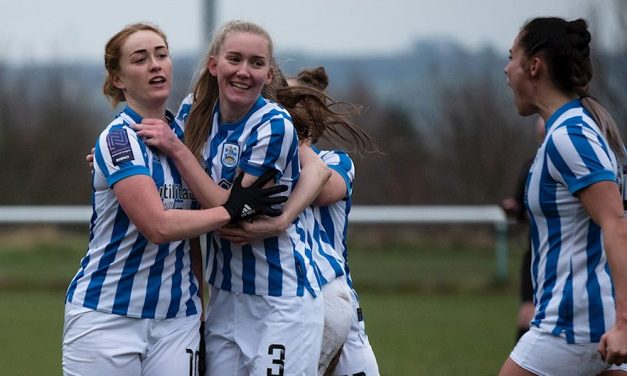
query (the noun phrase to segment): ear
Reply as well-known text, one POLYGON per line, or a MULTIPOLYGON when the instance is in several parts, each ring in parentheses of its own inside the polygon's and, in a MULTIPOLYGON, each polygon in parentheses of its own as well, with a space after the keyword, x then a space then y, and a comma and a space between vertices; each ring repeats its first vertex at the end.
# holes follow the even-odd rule
POLYGON ((269 68, 268 72, 265 82, 266 85, 271 83, 272 82, 274 73, 274 70, 271 66, 270 69, 269 68))
POLYGON ((544 66, 544 62, 541 58, 537 56, 534 56, 528 60, 528 69, 529 73, 532 78, 537 78, 540 74, 540 73, 544 66))
POLYGON ((123 80, 120 77, 118 73, 112 75, 112 82, 115 87, 121 90, 123 90, 125 89, 125 85, 123 80))
POLYGON ((209 72, 212 76, 217 77, 217 60, 215 56, 211 55, 208 60, 207 63, 207 68, 209 72))

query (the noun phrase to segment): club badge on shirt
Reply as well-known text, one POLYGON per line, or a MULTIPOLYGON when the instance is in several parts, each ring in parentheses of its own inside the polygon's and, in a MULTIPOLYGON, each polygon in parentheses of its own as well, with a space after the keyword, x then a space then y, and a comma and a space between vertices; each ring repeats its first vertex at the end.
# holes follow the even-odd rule
POLYGON ((238 162, 239 156, 239 150, 240 148, 238 144, 228 143, 224 145, 222 152, 221 161, 224 167, 231 168, 236 166, 238 162))
POLYGON ((113 164, 117 166, 124 162, 130 161, 134 159, 132 148, 127 134, 125 130, 119 129, 110 131, 106 138, 107 144, 112 160, 113 164))

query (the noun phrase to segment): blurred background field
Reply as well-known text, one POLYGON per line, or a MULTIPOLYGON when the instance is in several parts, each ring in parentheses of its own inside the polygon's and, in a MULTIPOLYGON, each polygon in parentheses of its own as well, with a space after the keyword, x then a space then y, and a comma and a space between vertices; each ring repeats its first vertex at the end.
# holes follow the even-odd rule
MULTIPOLYGON (((494 239, 491 226, 414 226, 374 229, 364 226, 350 228, 350 262, 355 286, 360 295, 370 340, 378 359, 382 375, 495 375, 514 344, 519 262, 524 244, 524 233, 513 228, 510 232, 509 280, 500 284, 495 278, 494 239)), ((68 283, 76 271, 86 246, 87 228, 58 229, 46 227, 4 228, 0 233, 0 337, 5 346, 0 353, 0 375, 60 375, 61 342, 64 294, 68 283)))

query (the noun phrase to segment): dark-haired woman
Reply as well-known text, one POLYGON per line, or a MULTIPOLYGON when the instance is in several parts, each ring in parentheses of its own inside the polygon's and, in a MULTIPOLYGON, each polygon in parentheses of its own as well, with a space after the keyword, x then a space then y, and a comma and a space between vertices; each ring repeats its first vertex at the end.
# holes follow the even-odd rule
POLYGON ((519 114, 526 116, 538 113, 546 122, 546 135, 530 170, 526 185, 526 203, 530 219, 532 242, 532 274, 535 310, 530 329, 519 341, 502 367, 500 375, 618 375, 627 373, 627 366, 619 365, 627 360, 627 255, 627 222, 624 217, 619 184, 624 156, 624 146, 611 116, 589 95, 588 86, 593 74, 590 57, 590 35, 585 20, 568 21, 558 18, 536 18, 525 24, 514 41, 505 71, 519 114))

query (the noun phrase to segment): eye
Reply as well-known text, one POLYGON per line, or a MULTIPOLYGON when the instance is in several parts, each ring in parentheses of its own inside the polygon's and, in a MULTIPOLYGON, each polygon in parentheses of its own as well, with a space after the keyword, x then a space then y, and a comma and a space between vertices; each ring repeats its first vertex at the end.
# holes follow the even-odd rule
POLYGON ((134 60, 133 59, 133 64, 140 64, 146 61, 146 58, 144 57, 140 58, 138 58, 134 60))
POLYGON ((255 59, 257 60, 253 60, 252 64, 254 67, 261 68, 266 66, 265 61, 260 59, 255 59))

